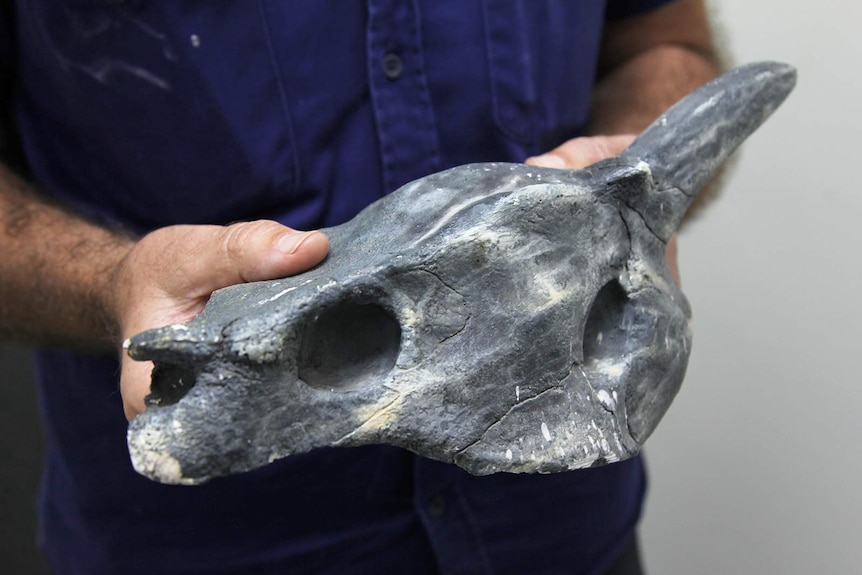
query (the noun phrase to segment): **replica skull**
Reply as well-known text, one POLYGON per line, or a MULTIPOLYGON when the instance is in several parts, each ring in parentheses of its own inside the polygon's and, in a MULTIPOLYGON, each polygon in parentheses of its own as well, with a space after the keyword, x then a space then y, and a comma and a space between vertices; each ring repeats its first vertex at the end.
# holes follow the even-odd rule
POLYGON ((665 113, 621 155, 581 170, 544 169, 518 164, 473 164, 418 179, 374 204, 346 224, 325 230, 331 241, 330 257, 316 269, 292 278, 234 286, 215 292, 205 310, 192 322, 145 332, 127 342, 132 358, 155 361, 148 409, 129 424, 128 442, 135 469, 152 479, 170 483, 193 483, 262 466, 276 459, 322 447, 387 443, 482 474, 498 472, 555 472, 619 461, 633 456, 656 426, 682 383, 691 345, 689 305, 664 265, 665 244, 680 222, 693 196, 707 183, 727 156, 780 104, 795 84, 795 70, 783 64, 759 63, 736 69, 695 92, 665 113))

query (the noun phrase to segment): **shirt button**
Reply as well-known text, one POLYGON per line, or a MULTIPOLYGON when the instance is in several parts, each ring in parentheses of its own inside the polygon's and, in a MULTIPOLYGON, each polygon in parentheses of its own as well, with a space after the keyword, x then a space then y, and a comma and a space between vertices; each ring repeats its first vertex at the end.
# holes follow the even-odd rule
POLYGON ((382 65, 384 74, 388 79, 393 81, 399 79, 403 72, 403 63, 400 57, 394 53, 387 53, 383 59, 382 65))
POLYGON ((441 517, 445 511, 446 507, 446 502, 443 496, 437 496, 431 500, 428 506, 428 513, 433 517, 441 517))

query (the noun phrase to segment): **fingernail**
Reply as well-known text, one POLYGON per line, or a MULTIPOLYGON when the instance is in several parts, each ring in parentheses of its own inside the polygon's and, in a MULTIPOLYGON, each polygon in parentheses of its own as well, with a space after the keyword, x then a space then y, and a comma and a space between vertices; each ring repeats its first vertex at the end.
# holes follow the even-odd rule
POLYGON ((566 167, 565 161, 559 156, 551 154, 538 155, 527 160, 533 165, 550 168, 562 169, 566 167))
POLYGON ((287 255, 294 254, 305 240, 310 236, 317 232, 294 232, 282 236, 277 240, 276 245, 277 250, 287 255))

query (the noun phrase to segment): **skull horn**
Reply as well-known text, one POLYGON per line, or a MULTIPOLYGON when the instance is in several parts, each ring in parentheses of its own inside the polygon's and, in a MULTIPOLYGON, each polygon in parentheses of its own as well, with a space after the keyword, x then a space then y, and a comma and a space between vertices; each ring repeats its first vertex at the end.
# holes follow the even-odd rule
POLYGON ((792 66, 774 62, 758 62, 739 67, 706 84, 670 108, 644 131, 620 156, 599 163, 589 170, 608 178, 606 170, 611 169, 610 179, 619 181, 615 188, 620 199, 643 216, 648 227, 664 241, 678 228, 692 199, 715 175, 731 153, 752 133, 757 129, 786 98, 796 84, 796 70, 792 66), (631 179, 639 180, 652 177, 654 191, 644 195, 642 183, 626 185, 631 179))

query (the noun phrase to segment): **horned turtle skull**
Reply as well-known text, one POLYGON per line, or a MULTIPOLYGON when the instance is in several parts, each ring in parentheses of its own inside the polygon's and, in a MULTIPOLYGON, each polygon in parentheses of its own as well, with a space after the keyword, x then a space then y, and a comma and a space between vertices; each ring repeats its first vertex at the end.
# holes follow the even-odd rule
POLYGON ((204 311, 189 324, 164 327, 134 336, 127 347, 133 358, 155 362, 148 409, 129 424, 128 442, 135 469, 147 476, 166 483, 194 483, 259 467, 280 458, 321 447, 390 444, 460 466, 474 474, 501 472, 558 472, 631 458, 658 424, 683 380, 691 345, 690 306, 664 266, 664 248, 692 200, 734 148, 761 124, 794 87, 795 71, 783 64, 761 63, 738 68, 697 91, 666 112, 621 155, 581 170, 559 170, 500 163, 464 165, 414 181, 367 208, 347 224, 325 230, 331 241, 330 257, 317 268, 295 277, 230 287, 214 293, 204 311))

